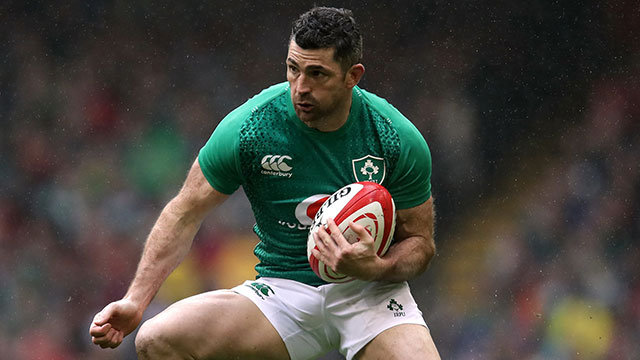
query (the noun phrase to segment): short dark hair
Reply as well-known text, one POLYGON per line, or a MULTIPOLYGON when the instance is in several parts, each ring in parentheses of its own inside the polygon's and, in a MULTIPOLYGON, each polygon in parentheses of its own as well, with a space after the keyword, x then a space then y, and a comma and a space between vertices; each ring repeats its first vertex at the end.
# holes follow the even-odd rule
POLYGON ((300 48, 305 49, 314 49, 329 48, 333 47, 335 50, 334 58, 345 70, 360 62, 362 58, 362 37, 358 26, 356 23, 351 10, 342 8, 322 7, 315 7, 304 13, 293 23, 291 37, 300 48))

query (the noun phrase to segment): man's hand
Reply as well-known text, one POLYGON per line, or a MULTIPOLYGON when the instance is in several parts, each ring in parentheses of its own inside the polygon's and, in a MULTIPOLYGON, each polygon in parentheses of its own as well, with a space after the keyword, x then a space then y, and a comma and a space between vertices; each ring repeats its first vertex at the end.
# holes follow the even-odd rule
POLYGON ((130 300, 123 299, 118 301, 110 303, 100 312, 95 316, 89 330, 93 343, 103 348, 115 348, 120 345, 124 337, 131 333, 139 324, 142 318, 143 311, 130 300))
POLYGON ((89 330, 93 342, 103 348, 115 348, 122 342, 123 338, 135 330, 141 321, 143 312, 151 301, 166 278, 184 259, 190 248, 194 237, 208 211, 223 202, 228 196, 217 191, 208 183, 196 159, 193 164, 185 182, 179 193, 166 205, 155 223, 145 244, 144 250, 133 280, 124 298, 108 305, 95 316, 89 330))
POLYGON ((371 281, 377 279, 383 270, 384 262, 375 252, 374 241, 370 234, 364 227, 353 222, 350 222, 349 226, 356 234, 359 240, 351 244, 344 237, 333 219, 327 219, 327 230, 323 226, 314 234, 314 238, 317 248, 312 251, 314 256, 331 268, 335 272, 355 277, 356 279, 371 281))

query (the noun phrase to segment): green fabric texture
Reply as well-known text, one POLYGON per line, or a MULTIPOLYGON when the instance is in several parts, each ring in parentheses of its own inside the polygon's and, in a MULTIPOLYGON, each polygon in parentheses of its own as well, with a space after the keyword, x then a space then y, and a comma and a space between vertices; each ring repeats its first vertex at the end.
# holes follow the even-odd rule
POLYGON ((306 126, 295 115, 287 82, 268 88, 229 114, 218 126, 199 154, 199 160, 203 173, 211 185, 219 191, 229 195, 242 185, 251 204, 256 220, 254 230, 261 240, 254 251, 260 261, 256 268, 260 276, 288 278, 316 286, 325 283, 312 272, 307 260, 307 237, 310 223, 309 198, 315 195, 332 193, 346 184, 369 179, 379 182, 389 190, 399 210, 414 207, 430 198, 431 156, 425 140, 410 121, 383 99, 356 87, 353 91, 353 102, 348 120, 341 128, 333 132, 321 132, 306 126))

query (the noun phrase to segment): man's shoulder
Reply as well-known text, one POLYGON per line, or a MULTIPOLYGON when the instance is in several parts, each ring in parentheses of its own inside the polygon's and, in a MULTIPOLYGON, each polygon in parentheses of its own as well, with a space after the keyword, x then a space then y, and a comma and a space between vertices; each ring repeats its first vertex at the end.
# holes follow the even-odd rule
POLYGON ((270 87, 264 89, 249 100, 249 102, 263 103, 267 103, 278 97, 283 95, 288 92, 289 88, 289 82, 282 82, 270 86, 270 87))
POLYGON ((363 103, 368 108, 369 112, 383 120, 384 123, 391 127, 396 131, 403 135, 415 136, 418 131, 414 124, 402 113, 384 98, 366 90, 357 87, 354 96, 360 96, 363 103))
POLYGON ((378 95, 364 89, 356 87, 354 95, 360 97, 365 105, 372 111, 378 114, 384 118, 390 119, 394 122, 399 121, 403 122, 408 120, 398 109, 391 104, 384 98, 378 95))
POLYGON ((259 93, 249 99, 241 105, 237 107, 225 116, 216 127, 214 133, 224 134, 226 136, 239 133, 242 127, 246 125, 249 120, 256 118, 255 114, 260 113, 261 110, 268 109, 273 112, 284 111, 287 102, 283 99, 287 93, 289 88, 287 82, 273 85, 263 90, 259 93))

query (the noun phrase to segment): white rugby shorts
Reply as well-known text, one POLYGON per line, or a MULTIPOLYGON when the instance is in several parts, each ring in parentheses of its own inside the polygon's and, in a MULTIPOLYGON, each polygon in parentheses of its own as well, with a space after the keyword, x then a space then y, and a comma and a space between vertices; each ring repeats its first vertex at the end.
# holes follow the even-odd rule
POLYGON ((356 280, 341 284, 330 284, 314 287, 292 280, 277 278, 261 278, 236 286, 232 290, 252 300, 272 324, 284 341, 291 358, 295 360, 314 359, 334 349, 339 349, 340 353, 350 360, 367 344, 383 331, 399 324, 417 324, 427 326, 411 294, 407 283, 368 282, 356 280))

